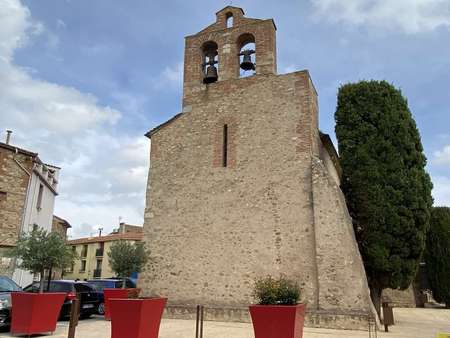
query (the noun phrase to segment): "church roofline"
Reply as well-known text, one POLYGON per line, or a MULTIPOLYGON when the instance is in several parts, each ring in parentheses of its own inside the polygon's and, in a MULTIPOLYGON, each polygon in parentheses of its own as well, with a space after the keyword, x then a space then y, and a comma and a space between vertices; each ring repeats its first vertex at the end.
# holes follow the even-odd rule
POLYGON ((237 9, 241 11, 243 16, 244 14, 245 16, 245 13, 243 9, 242 8, 229 5, 216 12, 216 15, 221 12, 225 11, 227 9, 237 9))
MULTIPOLYGON (((196 37, 200 34, 202 34, 207 31, 212 32, 225 31, 229 29, 230 28, 224 28, 210 29, 212 28, 218 25, 217 24, 216 22, 209 25, 200 31, 196 33, 188 35, 184 37, 186 39, 196 37)), ((265 21, 270 21, 273 25, 275 30, 277 30, 277 27, 273 18, 267 19, 261 19, 247 18, 245 19, 252 20, 241 25, 241 27, 248 26, 265 21)))
POLYGON ((177 119, 183 114, 181 113, 179 113, 177 114, 168 120, 155 127, 146 133, 145 136, 151 139, 151 137, 154 133, 163 128, 177 119))

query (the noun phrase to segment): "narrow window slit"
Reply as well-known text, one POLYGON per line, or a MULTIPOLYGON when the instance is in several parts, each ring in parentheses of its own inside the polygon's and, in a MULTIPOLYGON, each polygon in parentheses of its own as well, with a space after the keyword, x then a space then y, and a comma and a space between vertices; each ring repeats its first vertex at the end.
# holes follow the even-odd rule
POLYGON ((223 128, 223 155, 222 157, 223 161, 222 163, 223 167, 227 167, 228 161, 228 126, 226 123, 223 128))

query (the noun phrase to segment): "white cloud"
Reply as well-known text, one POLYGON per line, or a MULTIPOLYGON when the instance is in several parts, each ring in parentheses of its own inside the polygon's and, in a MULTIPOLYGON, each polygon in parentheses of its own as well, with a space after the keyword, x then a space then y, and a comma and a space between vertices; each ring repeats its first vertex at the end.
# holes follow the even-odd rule
POLYGON ((22 130, 32 126, 37 130, 43 129, 47 131, 56 130, 66 133, 74 132, 101 122, 115 123, 120 117, 120 113, 114 109, 98 105, 97 99, 92 95, 82 93, 76 89, 40 80, 33 77, 28 70, 15 65, 13 61, 14 51, 21 47, 31 39, 33 35, 43 31, 43 25, 32 20, 29 10, 17 0, 3 0, 0 5, 0 76, 2 83, 0 94, 0 126, 13 126, 22 130))
MULTIPOLYGON (((122 114, 116 109, 102 105, 94 95, 61 84, 53 83, 37 78, 34 71, 17 65, 14 61, 14 52, 32 41, 34 37, 45 32, 48 39, 56 36, 40 23, 34 21, 29 10, 18 0, 1 0, 0 5, 0 127, 14 130, 12 144, 20 146, 40 154, 42 160, 62 167, 59 190, 60 194, 57 198, 55 213, 69 221, 73 225, 72 237, 87 235, 96 231, 96 226, 102 225, 106 233, 118 225, 119 216, 127 223, 142 224, 149 157, 149 141, 143 136, 130 136, 123 132, 115 130, 122 114)), ((176 77, 173 73, 167 72, 167 79, 171 81, 176 77)), ((55 48, 60 48, 50 40, 50 43, 55 48)))
POLYGON ((442 165, 450 165, 450 145, 446 145, 443 149, 438 151, 434 152, 434 163, 442 165))
POLYGON ((449 206, 450 208, 450 178, 443 176, 436 176, 434 177, 433 178, 433 189, 434 205, 437 206, 449 206))
POLYGON ((173 88, 181 88, 183 79, 183 62, 180 62, 171 67, 167 66, 162 72, 159 79, 155 84, 157 88, 164 88, 165 85, 169 85, 173 88))
POLYGON ((0 4, 0 21, 1 25, 0 34, 0 58, 5 61, 9 61, 11 59, 13 51, 17 48, 23 45, 26 41, 28 36, 27 33, 38 28, 40 24, 33 23, 30 19, 30 12, 26 7, 22 6, 20 2, 13 0, 3 0, 0 4))
POLYGON ((354 25, 365 25, 383 29, 388 28, 394 30, 399 30, 410 34, 431 31, 439 27, 450 27, 450 2, 447 0, 344 0, 310 0, 315 8, 315 14, 317 18, 324 19, 332 22, 343 23, 354 25))
POLYGON ((2 90, 0 90, 0 110, 1 114, 0 125, 14 125, 21 129, 31 126, 38 129, 53 130, 59 130, 66 133, 73 133, 101 122, 116 123, 121 114, 115 109, 98 105, 97 98, 92 95, 83 93, 73 88, 43 81, 34 78, 25 70, 8 62, 0 62, 0 77, 2 81, 2 90))

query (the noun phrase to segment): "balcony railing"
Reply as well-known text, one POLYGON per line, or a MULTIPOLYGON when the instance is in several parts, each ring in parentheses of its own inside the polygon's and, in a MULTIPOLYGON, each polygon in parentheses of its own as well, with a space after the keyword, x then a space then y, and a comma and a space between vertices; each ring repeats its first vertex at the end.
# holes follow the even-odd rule
POLYGON ((103 257, 104 251, 104 249, 103 248, 99 248, 97 249, 96 250, 96 257, 103 257))
POLYGON ((95 269, 93 273, 94 278, 100 278, 101 276, 101 274, 102 270, 100 269, 95 269))

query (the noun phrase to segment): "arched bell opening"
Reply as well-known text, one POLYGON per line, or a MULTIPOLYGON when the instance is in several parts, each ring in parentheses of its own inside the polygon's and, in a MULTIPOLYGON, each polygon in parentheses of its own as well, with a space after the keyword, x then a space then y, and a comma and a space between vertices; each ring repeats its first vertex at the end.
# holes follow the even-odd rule
POLYGON ((208 41, 203 44, 202 48, 203 58, 202 65, 203 79, 203 83, 207 84, 215 82, 218 80, 219 71, 218 70, 219 66, 218 51, 218 44, 212 41, 208 41))
POLYGON ((234 24, 234 20, 233 13, 230 12, 226 14, 226 28, 232 28, 234 24))
POLYGON ((245 77, 252 76, 256 74, 256 49, 255 38, 251 33, 246 33, 241 35, 238 39, 237 43, 239 54, 238 52, 239 70, 239 77, 245 77))

